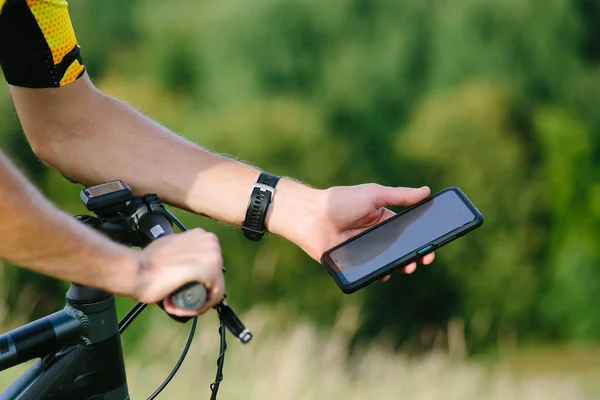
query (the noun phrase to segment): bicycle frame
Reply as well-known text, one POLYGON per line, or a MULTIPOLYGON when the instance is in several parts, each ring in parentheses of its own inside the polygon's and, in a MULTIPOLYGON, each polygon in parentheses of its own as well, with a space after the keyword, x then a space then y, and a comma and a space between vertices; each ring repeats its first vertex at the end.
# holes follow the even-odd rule
MULTIPOLYGON (((72 344, 42 358, 35 363, 0 395, 0 400, 76 399, 113 400, 129 400, 129 396, 115 305, 113 294, 72 284, 66 296, 67 304, 64 310, 58 313, 67 313, 70 308, 80 311, 85 317, 78 320, 95 327, 90 329, 86 336, 81 336, 81 343, 72 344)), ((77 337, 82 330, 81 323, 76 326, 71 325, 69 333, 77 337)), ((61 332, 61 326, 55 326, 53 331, 61 332)), ((3 336, 11 336, 20 329, 17 329, 3 336)), ((13 344, 18 348, 19 342, 13 344)))

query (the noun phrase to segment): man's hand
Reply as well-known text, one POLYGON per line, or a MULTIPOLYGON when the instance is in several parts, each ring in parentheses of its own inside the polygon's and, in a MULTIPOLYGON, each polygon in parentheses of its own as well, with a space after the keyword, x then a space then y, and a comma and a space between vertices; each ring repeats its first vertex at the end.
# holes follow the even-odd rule
POLYGON ((166 312, 179 316, 191 316, 203 313, 222 300, 225 286, 222 269, 223 265, 220 245, 216 236, 201 229, 194 229, 183 233, 162 238, 152 243, 141 252, 141 259, 134 297, 145 303, 155 303, 165 299, 163 304, 166 312), (169 295, 184 285, 193 282, 203 283, 207 290, 207 301, 199 311, 187 311, 179 309, 168 299, 169 295))
MULTIPOLYGON (((312 211, 312 217, 306 218, 290 239, 296 243, 314 259, 319 261, 322 254, 328 249, 354 236, 370 227, 395 215, 395 213, 384 207, 391 206, 411 206, 428 197, 431 190, 427 187, 417 188, 387 187, 375 184, 363 184, 363 185, 344 187, 334 187, 321 191, 315 207, 312 211)), ((423 264, 431 264, 434 259, 434 252, 424 256, 421 260, 423 264)), ((411 273, 415 271, 417 265, 413 262, 402 269, 406 273, 411 273)), ((382 281, 388 280, 390 276, 386 276, 382 281)))

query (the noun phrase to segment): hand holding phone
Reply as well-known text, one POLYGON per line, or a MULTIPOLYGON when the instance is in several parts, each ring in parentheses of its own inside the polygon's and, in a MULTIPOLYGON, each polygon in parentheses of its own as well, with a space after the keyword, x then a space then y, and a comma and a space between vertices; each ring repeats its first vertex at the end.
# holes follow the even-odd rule
POLYGON ((475 229, 483 224, 483 216, 459 188, 451 187, 411 207, 399 214, 326 251, 320 261, 344 293, 351 293, 383 277, 393 271, 409 263, 475 229))

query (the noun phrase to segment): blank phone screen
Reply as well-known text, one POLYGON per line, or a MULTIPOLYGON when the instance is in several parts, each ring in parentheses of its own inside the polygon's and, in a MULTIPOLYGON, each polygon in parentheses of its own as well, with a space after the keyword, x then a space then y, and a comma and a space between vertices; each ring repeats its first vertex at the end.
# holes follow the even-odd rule
POLYGON ((473 221, 477 217, 470 208, 454 190, 448 190, 434 197, 418 207, 411 210, 365 234, 332 251, 329 256, 336 269, 340 272, 348 283, 353 283, 366 276, 426 246, 441 237, 473 221))

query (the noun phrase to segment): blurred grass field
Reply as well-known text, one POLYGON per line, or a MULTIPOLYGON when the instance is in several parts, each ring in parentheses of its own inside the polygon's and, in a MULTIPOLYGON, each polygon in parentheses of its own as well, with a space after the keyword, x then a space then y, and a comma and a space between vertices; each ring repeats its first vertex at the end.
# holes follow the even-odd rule
MULTIPOLYGON (((441 351, 434 351, 424 356, 411 357, 402 352, 394 352, 381 340, 348 355, 348 338, 344 333, 343 320, 332 333, 324 334, 308 323, 282 330, 276 317, 282 313, 254 309, 242 317, 256 337, 245 347, 230 337, 219 399, 234 400, 409 399, 414 400, 519 400, 583 400, 600 398, 600 348, 549 348, 521 349, 517 352, 502 354, 493 360, 469 360, 441 351)), ((183 346, 187 329, 174 323, 154 310, 142 317, 152 319, 147 335, 134 349, 126 348, 126 366, 132 399, 146 399, 169 373, 183 346)), ((209 386, 215 375, 218 350, 217 319, 212 314, 201 318, 192 348, 179 373, 159 398, 168 399, 201 399, 210 397, 209 386)), ((0 374, 0 387, 6 387, 25 367, 21 366, 0 374)))

